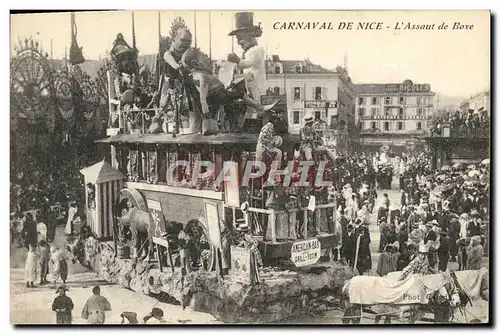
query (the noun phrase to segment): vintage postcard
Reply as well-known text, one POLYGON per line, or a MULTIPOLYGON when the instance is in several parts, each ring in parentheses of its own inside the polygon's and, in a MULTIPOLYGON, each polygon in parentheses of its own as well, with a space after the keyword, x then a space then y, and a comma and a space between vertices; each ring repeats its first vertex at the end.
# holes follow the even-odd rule
POLYGON ((93 11, 11 14, 10 97, 10 239, 10 318, 12 324, 161 324, 165 325, 218 324, 450 324, 490 324, 490 121, 490 11, 155 11, 93 11))

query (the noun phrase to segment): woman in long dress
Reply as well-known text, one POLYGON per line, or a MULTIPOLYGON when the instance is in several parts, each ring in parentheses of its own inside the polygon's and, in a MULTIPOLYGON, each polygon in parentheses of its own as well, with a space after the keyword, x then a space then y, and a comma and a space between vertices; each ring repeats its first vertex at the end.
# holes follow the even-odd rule
POLYGON ((42 222, 38 222, 37 225, 37 239, 38 245, 42 240, 46 240, 47 242, 47 228, 46 224, 42 222))
POLYGON ((26 262, 25 267, 25 273, 26 287, 29 288, 33 288, 34 286, 34 281, 36 280, 37 276, 37 271, 36 273, 37 265, 37 254, 35 253, 35 249, 33 245, 29 244, 29 250, 27 254, 26 262))
POLYGON ((51 251, 52 255, 51 260, 53 267, 54 284, 56 284, 60 277, 65 285, 68 273, 67 256, 64 250, 60 250, 59 248, 52 246, 51 251))
POLYGON ((68 210, 68 215, 67 222, 65 228, 65 234, 68 235, 72 235, 72 222, 76 213, 78 212, 78 208, 75 201, 71 201, 73 202, 70 202, 70 206, 68 210))

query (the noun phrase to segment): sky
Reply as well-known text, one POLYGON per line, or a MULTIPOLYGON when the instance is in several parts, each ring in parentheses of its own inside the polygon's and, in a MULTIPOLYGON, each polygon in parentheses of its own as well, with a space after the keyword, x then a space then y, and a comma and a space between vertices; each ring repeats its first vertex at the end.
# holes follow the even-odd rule
MULTIPOLYGON (((467 97, 490 87, 490 17, 488 11, 257 11, 254 15, 254 23, 260 22, 264 35, 258 40, 259 44, 266 47, 268 55, 278 54, 281 59, 301 60, 309 58, 312 62, 332 69, 339 65, 343 66, 346 59, 349 74, 354 83, 397 83, 409 79, 416 83, 429 83, 432 91, 451 96, 467 97), (274 24, 280 25, 284 22, 331 22, 334 30, 285 30, 273 29, 274 24), (383 29, 375 31, 361 30, 336 30, 340 22, 352 21, 355 28, 359 22, 382 22, 383 29), (400 25, 413 24, 435 24, 435 30, 394 30, 397 21, 400 25), (472 30, 451 30, 455 22, 474 26, 472 30), (436 30, 442 22, 449 26, 448 30, 436 30)), ((232 50, 232 39, 228 34, 232 29, 234 12, 228 11, 193 11, 134 11, 137 46, 141 54, 155 54, 158 49, 158 14, 161 19, 160 29, 163 36, 168 34, 171 22, 177 16, 183 17, 192 32, 196 32, 197 45, 207 54, 211 43, 211 54, 213 59, 224 59, 232 50), (211 20, 211 29, 209 29, 209 16, 211 20)), ((114 12, 76 12, 77 38, 86 59, 98 59, 110 50, 117 33, 121 32, 127 41, 132 45, 132 11, 114 12)), ((71 37, 70 13, 11 15, 11 54, 19 38, 23 39, 27 36, 34 36, 42 45, 44 50, 50 54, 51 44, 53 58, 64 59, 65 49, 69 49, 71 37)), ((241 55, 241 48, 234 42, 234 51, 241 55)))

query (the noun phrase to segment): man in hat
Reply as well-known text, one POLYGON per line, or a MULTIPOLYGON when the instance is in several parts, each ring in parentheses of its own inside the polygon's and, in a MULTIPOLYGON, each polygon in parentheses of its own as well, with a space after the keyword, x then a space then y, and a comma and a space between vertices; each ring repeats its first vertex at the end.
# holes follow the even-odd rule
POLYGON ((343 256, 350 267, 354 267, 354 260, 356 249, 356 241, 357 237, 355 231, 354 224, 350 223, 346 226, 346 232, 343 237, 342 240, 342 244, 343 256))
POLYGON ((466 270, 477 270, 481 269, 482 265, 482 258, 484 254, 483 248, 481 244, 481 237, 477 235, 471 237, 471 241, 469 246, 467 250, 467 263, 466 270))
POLYGON ((300 145, 300 149, 305 155, 306 160, 311 161, 313 160, 313 151, 317 151, 321 153, 326 154, 331 161, 335 161, 335 154, 326 147, 322 145, 322 139, 320 135, 316 131, 313 125, 313 116, 307 116, 304 118, 305 124, 299 131, 301 144, 300 145))
POLYGON ((403 253, 406 249, 406 245, 408 241, 409 237, 408 229, 406 224, 402 222, 399 226, 399 231, 397 231, 397 240, 399 241, 400 245, 400 253, 403 253))
POLYGON ((417 255, 406 267, 402 269, 402 273, 400 277, 400 281, 404 280, 411 275, 418 274, 422 275, 426 275, 436 273, 432 268, 429 263, 428 256, 428 247, 423 243, 419 245, 417 255))
POLYGON ((370 246, 371 240, 369 231, 366 225, 362 224, 361 220, 357 220, 356 223, 357 226, 355 231, 356 237, 356 243, 354 260, 355 264, 354 266, 358 271, 361 276, 366 272, 372 269, 372 262, 371 257, 370 246))
POLYGON ((74 307, 73 303, 70 297, 66 296, 66 292, 68 289, 63 285, 56 290, 56 292, 58 295, 54 300, 52 306, 52 310, 56 312, 56 324, 72 324, 72 311, 74 307))
POLYGON ((408 232, 410 233, 416 228, 418 228, 418 215, 413 205, 408 205, 408 217, 406 221, 408 222, 408 232))
POLYGON ((448 233, 448 234, 450 238, 450 254, 451 256, 450 261, 452 262, 456 261, 456 258, 458 254, 458 248, 457 241, 459 240, 460 236, 460 228, 461 228, 458 215, 454 214, 450 214, 450 227, 448 233))
POLYGON ((439 247, 437 251, 438 259, 438 269, 443 272, 447 270, 448 262, 450 258, 450 239, 447 232, 440 228, 439 230, 440 238, 439 247))
POLYGON ((21 233, 21 237, 26 248, 27 249, 29 249, 29 244, 36 248, 38 239, 37 236, 37 225, 36 223, 33 219, 31 214, 27 213, 24 217, 25 221, 23 225, 23 229, 21 233))
POLYGON ((280 168, 282 159, 282 151, 275 145, 279 144, 274 139, 274 126, 278 120, 275 115, 270 115, 266 124, 262 127, 257 141, 256 150, 256 161, 262 161, 265 153, 269 154, 275 163, 275 166, 278 170, 280 168))
POLYGON ((467 238, 463 237, 456 241, 456 246, 458 250, 457 252, 457 256, 458 270, 466 270, 467 264, 467 249, 471 242, 469 237, 467 238))
POLYGON ((439 238, 438 234, 435 229, 435 228, 439 226, 436 220, 429 221, 425 225, 427 229, 427 233, 424 237, 424 243, 428 246, 428 250, 429 264, 433 269, 437 262, 436 253, 439 246, 439 238))
POLYGON ((255 26, 253 20, 253 13, 249 12, 241 12, 235 14, 236 29, 229 33, 230 36, 236 36, 237 42, 244 51, 241 58, 234 53, 228 55, 226 60, 237 64, 238 68, 243 70, 247 90, 250 96, 255 100, 260 102, 262 95, 265 95, 266 89, 266 79, 265 52, 264 48, 258 45, 257 40, 262 34, 262 30, 259 26, 255 26))
POLYGON ((476 236, 480 236, 482 235, 481 230, 481 222, 479 213, 477 210, 473 210, 471 213, 472 220, 470 222, 467 227, 468 235, 469 236, 471 237, 476 236))
POLYGON ((448 232, 450 223, 449 220, 449 215, 443 211, 442 207, 439 204, 437 207, 436 219, 438 222, 443 231, 448 232))
POLYGON ((378 250, 379 253, 383 251, 384 248, 387 243, 387 236, 389 232, 389 223, 388 225, 387 220, 385 217, 381 217, 378 222, 380 233, 380 241, 379 245, 378 250))
POLYGON ((111 311, 111 306, 109 302, 105 297, 100 295, 100 286, 95 286, 92 290, 93 294, 87 301, 82 311, 81 317, 84 319, 87 319, 89 324, 104 324, 105 320, 105 312, 111 311))

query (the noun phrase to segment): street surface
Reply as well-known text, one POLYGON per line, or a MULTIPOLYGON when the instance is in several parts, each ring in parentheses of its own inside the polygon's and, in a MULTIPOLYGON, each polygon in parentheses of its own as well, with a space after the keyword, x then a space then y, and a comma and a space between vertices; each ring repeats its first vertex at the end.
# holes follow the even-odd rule
MULTIPOLYGON (((181 306, 158 302, 155 298, 139 294, 127 289, 112 285, 100 279, 95 273, 91 272, 77 263, 73 264, 69 263, 69 271, 67 283, 69 290, 67 294, 72 300, 74 304, 73 319, 73 324, 86 324, 86 320, 81 318, 81 312, 87 300, 92 294, 92 287, 98 284, 101 288, 101 294, 107 298, 111 305, 112 311, 106 313, 106 324, 119 324, 121 320, 120 314, 125 311, 137 312, 139 321, 156 306, 164 311, 166 324, 177 324, 181 323, 192 324, 206 324, 219 323, 211 314, 196 312, 188 308, 183 311, 181 306)), ((51 309, 52 302, 56 296, 54 284, 39 286, 35 281, 35 288, 27 288, 24 279, 24 265, 26 257, 26 249, 11 245, 10 296, 11 300, 10 309, 10 318, 12 324, 56 324, 55 312, 51 309)), ((58 226, 56 234, 55 243, 59 245, 64 245, 64 226, 58 226)), ((52 277, 50 273, 47 280, 52 281, 52 277)))
MULTIPOLYGON (((79 316, 86 301, 92 294, 92 287, 98 284, 101 288, 101 295, 105 296, 111 303, 112 311, 106 314, 106 324, 119 324, 121 320, 120 314, 125 311, 132 311, 138 313, 138 318, 142 319, 153 307, 159 307, 164 311, 166 323, 175 324, 183 323, 190 324, 212 324, 219 323, 212 315, 193 311, 187 307, 184 311, 181 306, 158 302, 154 297, 145 296, 100 280, 96 274, 89 271, 78 263, 74 264, 69 263, 69 272, 67 284, 69 290, 66 294, 72 299, 75 306, 73 313, 73 324, 85 324, 87 322, 79 316)), ((11 245, 10 293, 11 303, 10 313, 11 323, 16 324, 55 324, 55 313, 51 309, 52 301, 56 297, 54 284, 45 285, 41 287, 35 283, 36 288, 26 288, 24 278, 24 265, 26 257, 26 249, 11 245)), ((331 323, 341 323, 341 318, 344 313, 339 310, 329 310, 312 314, 300 314, 289 319, 285 319, 279 323, 331 323)), ((378 249, 380 234, 376 221, 376 208, 371 219, 370 232, 372 241, 370 246, 372 253, 373 266, 375 270, 379 256, 378 249)), ((468 314, 467 318, 468 322, 475 317, 484 322, 487 321, 488 311, 488 302, 480 300, 467 307, 468 314)), ((400 205, 400 191, 397 187, 397 178, 394 178, 393 189, 377 192, 380 198, 384 192, 387 193, 392 204, 400 205)), ((58 226, 56 235, 55 244, 64 245, 65 241, 63 226, 58 226)), ((457 312, 455 321, 466 322, 463 316, 457 312)), ((366 324, 374 323, 372 319, 363 319, 361 323, 366 324)), ((453 269, 457 268, 457 263, 450 263, 448 268, 453 269)), ((483 258, 484 266, 488 268, 488 258, 483 258)), ((50 273, 48 278, 50 282, 52 278, 50 273)), ((376 275, 373 269, 371 275, 376 275)))

